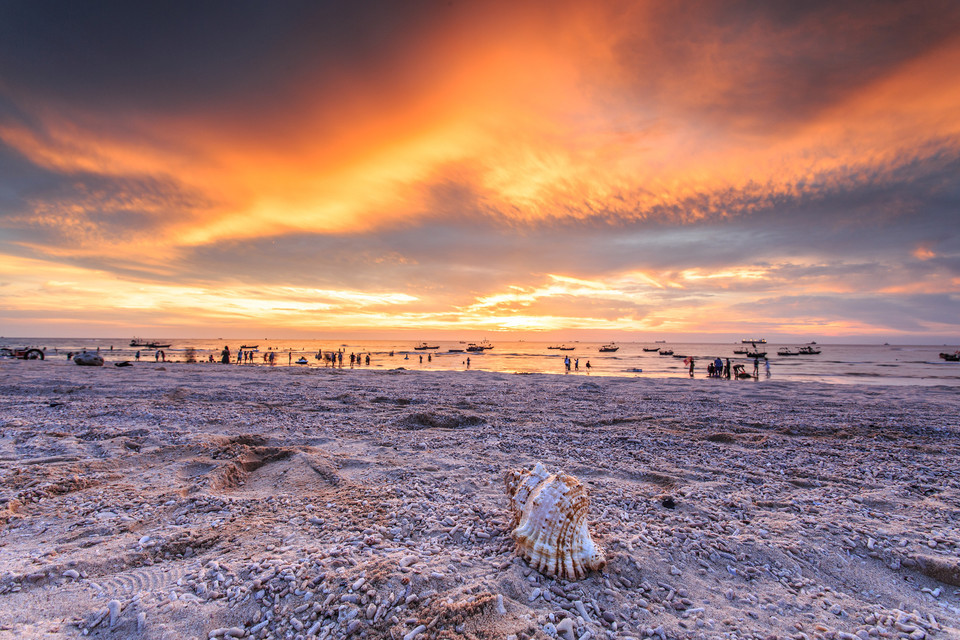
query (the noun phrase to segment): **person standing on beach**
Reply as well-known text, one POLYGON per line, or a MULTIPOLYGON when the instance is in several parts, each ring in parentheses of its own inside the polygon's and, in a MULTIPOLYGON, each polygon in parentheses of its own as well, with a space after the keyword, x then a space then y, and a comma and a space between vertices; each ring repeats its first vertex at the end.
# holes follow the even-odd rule
POLYGON ((158 350, 156 350, 155 355, 155 362, 159 362, 160 355, 160 351, 158 350))
POLYGON ((695 360, 693 356, 689 356, 689 375, 691 378, 694 377, 695 364, 695 360))
POLYGON ((138 350, 135 355, 135 361, 139 362, 140 360, 141 355, 139 350, 138 350))
POLYGON ((470 367, 471 361, 470 357, 467 357, 466 362, 466 366, 468 370, 470 367))
POLYGON ((771 375, 770 366, 769 360, 765 360, 765 368, 766 376, 768 379, 771 375))
POLYGON ((759 358, 755 356, 754 361, 754 366, 753 373, 754 377, 758 377, 759 371, 759 358))

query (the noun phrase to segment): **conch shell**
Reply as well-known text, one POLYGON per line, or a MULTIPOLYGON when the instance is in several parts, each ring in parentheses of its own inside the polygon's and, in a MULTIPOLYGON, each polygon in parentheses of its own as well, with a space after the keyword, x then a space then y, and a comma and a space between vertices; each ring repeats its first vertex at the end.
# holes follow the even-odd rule
POLYGON ((574 477, 564 473, 550 474, 539 461, 532 471, 509 471, 505 479, 512 512, 511 535, 516 542, 516 552, 542 573, 569 580, 579 580, 591 570, 601 570, 606 564, 603 549, 594 543, 588 530, 586 520, 589 504, 586 488, 574 477))

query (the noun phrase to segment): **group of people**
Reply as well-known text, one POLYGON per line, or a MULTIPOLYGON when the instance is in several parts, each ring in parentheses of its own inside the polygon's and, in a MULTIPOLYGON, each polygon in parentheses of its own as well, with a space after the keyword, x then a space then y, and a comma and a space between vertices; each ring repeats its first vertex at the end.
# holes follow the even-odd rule
MULTIPOLYGON (((729 357, 725 361, 717 356, 714 360, 708 362, 707 369, 708 377, 729 379, 734 378, 759 378, 759 358, 754 358, 753 363, 753 375, 746 373, 746 366, 742 364, 737 364, 731 365, 729 357)), ((689 356, 684 361, 689 367, 689 374, 691 378, 694 377, 695 365, 695 357, 689 356)), ((770 365, 768 360, 764 359, 766 376, 770 378, 770 365)))
MULTIPOLYGON (((167 363, 164 350, 156 350, 154 355, 155 359, 155 362, 162 362, 167 363)), ((135 354, 135 359, 137 362, 141 362, 141 353, 138 349, 135 354)), ((97 352, 99 353, 100 350, 98 346, 97 352)))
MULTIPOLYGON (((236 364, 252 363, 254 360, 254 350, 239 349, 237 352, 236 364)), ((220 362, 223 364, 230 364, 232 361, 230 347, 225 345, 220 355, 220 362)), ((276 353, 272 351, 263 354, 263 363, 275 364, 276 353)), ((214 361, 212 353, 210 356, 210 362, 214 361)))
MULTIPOLYGON (((572 362, 570 356, 565 356, 564 361, 565 369, 567 372, 571 371, 571 362, 574 370, 579 371, 579 358, 575 358, 572 362)), ((585 367, 588 371, 591 369, 591 365, 589 361, 586 360, 585 367)))

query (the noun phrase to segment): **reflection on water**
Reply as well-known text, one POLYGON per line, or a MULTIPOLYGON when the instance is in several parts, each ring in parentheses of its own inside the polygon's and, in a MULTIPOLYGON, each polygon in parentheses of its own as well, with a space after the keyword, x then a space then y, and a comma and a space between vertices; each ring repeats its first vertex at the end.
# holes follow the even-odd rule
MULTIPOLYGON (((688 356, 694 358, 694 376, 710 383, 725 381, 707 379, 707 364, 717 357, 744 366, 748 374, 754 370, 753 360, 732 352, 742 344, 678 343, 619 343, 616 352, 599 352, 602 342, 567 342, 571 350, 549 349, 556 343, 491 340, 494 348, 480 353, 465 351, 467 344, 456 341, 435 341, 436 349, 415 351, 416 341, 270 340, 213 340, 168 338, 162 341, 173 346, 163 349, 168 360, 185 361, 190 348, 198 361, 207 362, 211 354, 218 363, 222 349, 229 346, 233 364, 240 345, 255 346, 252 359, 239 366, 264 366, 264 355, 274 353, 275 366, 305 366, 309 368, 329 366, 315 357, 318 352, 343 351, 345 369, 350 367, 349 354, 363 354, 363 364, 353 366, 372 369, 447 370, 477 370, 513 373, 541 373, 582 376, 667 377, 689 377, 688 356), (672 357, 643 349, 654 346, 674 351, 672 357), (294 364, 302 355, 307 361, 306 365, 294 364), (568 356, 570 360, 569 373, 563 361, 568 356)), ((764 344, 769 357, 770 380, 793 381, 815 381, 833 383, 960 386, 960 363, 940 360, 939 352, 953 352, 957 346, 819 345, 820 355, 778 356, 777 351, 783 344, 764 344)), ((45 346, 49 358, 66 360, 66 352, 99 348, 107 362, 133 360, 137 349, 128 346, 130 339, 12 339, 0 339, 0 347, 45 346)), ((139 348, 142 361, 154 363, 155 349, 139 348)), ((763 359, 759 363, 759 382, 767 380, 763 359)))

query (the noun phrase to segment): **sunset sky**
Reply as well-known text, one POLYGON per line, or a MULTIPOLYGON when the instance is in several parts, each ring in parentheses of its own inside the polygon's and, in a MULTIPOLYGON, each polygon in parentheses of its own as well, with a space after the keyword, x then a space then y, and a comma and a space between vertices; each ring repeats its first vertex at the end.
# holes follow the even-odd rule
POLYGON ((272 336, 460 337, 508 335, 551 338, 727 340, 740 337, 942 343, 960 341, 960 2, 612 2, 598 1, 105 3, 10 1, 0 4, 0 334, 7 336, 272 336))

